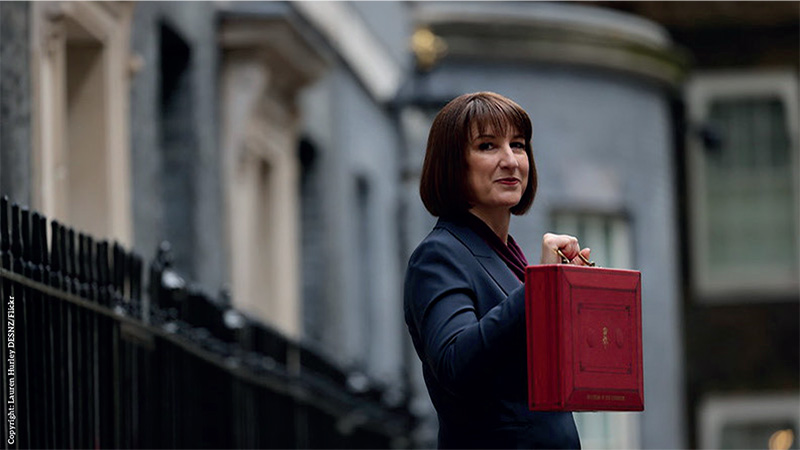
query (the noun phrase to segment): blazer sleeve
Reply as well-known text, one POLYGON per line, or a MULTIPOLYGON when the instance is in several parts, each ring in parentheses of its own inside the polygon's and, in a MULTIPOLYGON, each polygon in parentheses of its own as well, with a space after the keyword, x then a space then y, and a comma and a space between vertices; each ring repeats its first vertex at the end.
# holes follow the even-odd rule
POLYGON ((430 368, 441 385, 452 394, 471 392, 479 388, 491 371, 493 364, 511 347, 512 339, 523 339, 525 322, 524 284, 514 291, 506 298, 498 299, 499 303, 479 319, 476 309, 476 291, 472 283, 485 282, 484 277, 469 270, 465 262, 466 258, 475 258, 470 254, 460 254, 451 246, 441 242, 430 241, 419 247, 410 260, 405 282, 406 312, 418 332, 419 345, 423 354, 419 356, 430 368))

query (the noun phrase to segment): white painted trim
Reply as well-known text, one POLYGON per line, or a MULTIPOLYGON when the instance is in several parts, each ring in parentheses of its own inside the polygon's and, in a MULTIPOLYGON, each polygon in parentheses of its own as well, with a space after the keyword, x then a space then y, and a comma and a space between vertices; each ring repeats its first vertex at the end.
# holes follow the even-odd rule
POLYGON ((326 67, 326 60, 302 39, 301 31, 284 19, 246 18, 228 18, 220 28, 220 44, 223 51, 221 62, 220 90, 223 194, 226 200, 224 227, 228 242, 229 273, 235 306, 247 314, 270 324, 290 337, 300 338, 302 334, 302 310, 300 286, 299 185, 300 169, 297 154, 299 117, 296 105, 298 91, 319 76, 326 67))
POLYGON ((74 225, 74 218, 70 219, 69 202, 65 161, 69 158, 66 87, 67 71, 67 44, 70 40, 66 24, 68 20, 80 25, 96 43, 102 46, 102 87, 105 96, 102 112, 105 118, 103 125, 104 143, 102 165, 94 169, 102 172, 103 185, 96 188, 107 192, 100 211, 106 222, 101 231, 86 229, 97 238, 112 238, 127 246, 132 243, 132 222, 129 135, 129 75, 128 68, 130 29, 133 13, 133 2, 33 2, 31 10, 32 34, 31 54, 33 103, 32 107, 33 143, 33 187, 32 206, 49 217, 74 225))
POLYGON ((386 49, 382 48, 363 21, 345 2, 292 1, 293 6, 326 37, 363 83, 374 98, 380 102, 385 102, 393 99, 400 86, 402 75, 400 66, 389 55, 386 49))
MULTIPOLYGON (((760 95, 775 95, 783 99, 787 113, 787 128, 789 132, 791 164, 794 168, 793 181, 795 192, 795 215, 800 214, 800 157, 798 153, 800 134, 800 114, 798 103, 798 74, 789 68, 768 70, 726 71, 697 71, 686 84, 685 95, 690 132, 687 138, 687 180, 689 184, 688 199, 690 210, 690 256, 694 269, 697 292, 701 301, 715 303, 727 303, 741 299, 752 301, 768 301, 776 295, 797 293, 800 273, 792 280, 788 277, 770 279, 768 274, 762 273, 755 276, 743 273, 733 274, 723 279, 710 277, 708 268, 703 263, 702 256, 708 252, 708 242, 703 231, 708 227, 707 206, 702 196, 692 195, 693 188, 701 186, 705 170, 702 144, 694 132, 694 127, 703 123, 708 113, 708 107, 712 99, 760 95), (727 295, 749 293, 754 295, 727 295)), ((796 251, 798 258, 798 267, 800 267, 800 247, 796 251)), ((800 220, 798 220, 797 235, 800 236, 800 220)))
POLYGON ((698 409, 699 421, 699 447, 705 449, 716 449, 721 448, 721 440, 723 427, 729 423, 756 423, 771 420, 789 420, 794 423, 795 431, 800 430, 800 394, 796 392, 788 392, 784 393, 777 393, 745 395, 713 395, 702 400, 698 409))
POLYGON ((296 189, 299 169, 294 153, 297 137, 295 120, 288 114, 269 114, 270 111, 285 112, 290 105, 278 103, 270 97, 269 88, 274 74, 255 50, 248 55, 225 58, 222 66, 221 91, 223 157, 223 188, 226 199, 226 227, 229 246, 230 273, 235 307, 264 321, 289 336, 296 338, 300 336, 302 323, 300 306, 299 279, 298 194, 296 189), (280 212, 265 217, 262 202, 266 202, 271 212, 280 212), (270 168, 268 177, 264 180, 260 171, 265 166, 270 168), (274 133, 267 138, 267 132, 274 133))

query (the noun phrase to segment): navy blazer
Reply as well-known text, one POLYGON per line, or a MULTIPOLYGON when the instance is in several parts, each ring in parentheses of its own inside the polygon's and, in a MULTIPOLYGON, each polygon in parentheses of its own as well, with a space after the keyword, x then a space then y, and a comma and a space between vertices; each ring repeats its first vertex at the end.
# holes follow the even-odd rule
POLYGON ((464 224, 440 219, 432 231, 420 244, 410 258, 405 278, 404 301, 405 319, 417 353, 422 362, 424 379, 439 418, 439 448, 581 448, 572 413, 529 411, 527 404, 527 379, 524 286, 484 240, 464 224))

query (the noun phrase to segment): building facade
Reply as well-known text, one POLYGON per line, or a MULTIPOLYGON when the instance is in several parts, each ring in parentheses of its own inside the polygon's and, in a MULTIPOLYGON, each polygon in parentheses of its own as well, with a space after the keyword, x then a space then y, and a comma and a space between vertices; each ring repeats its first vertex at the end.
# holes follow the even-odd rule
POLYGON ((800 287, 800 254, 798 248, 800 206, 800 158, 798 152, 798 74, 800 70, 800 7, 799 3, 696 2, 683 9, 667 3, 606 2, 602 5, 642 16, 663 24, 678 45, 691 56, 691 72, 675 101, 676 120, 675 149, 683 307, 688 445, 701 448, 749 448, 796 444, 800 425, 800 287))
POLYGON ((659 2, 1 2, 0 13, 0 192, 100 238, 113 238, 149 258, 168 240, 175 271, 202 291, 228 293, 237 309, 288 337, 315 348, 348 373, 348 389, 379 392, 386 408, 408 408, 419 421, 396 445, 420 447, 435 445, 437 424, 403 320, 402 285, 407 258, 435 223, 419 201, 418 182, 429 126, 439 107, 461 93, 489 90, 514 98, 531 115, 540 188, 530 214, 513 219, 511 231, 532 263, 538 258, 541 235, 550 231, 576 234, 602 266, 642 270, 646 412, 576 414, 585 448, 658 448, 756 446, 778 429, 798 431, 798 206, 799 200, 797 2, 768 9, 722 1, 710 15, 702 4, 679 10, 659 2), (763 410, 765 414, 740 418, 731 410, 763 410))

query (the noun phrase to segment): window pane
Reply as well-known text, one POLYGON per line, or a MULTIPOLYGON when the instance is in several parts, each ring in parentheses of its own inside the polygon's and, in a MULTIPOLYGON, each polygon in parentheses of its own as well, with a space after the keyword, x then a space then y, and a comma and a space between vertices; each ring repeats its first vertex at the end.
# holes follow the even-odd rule
POLYGON ((792 179, 791 152, 788 136, 786 111, 783 103, 778 97, 717 99, 711 102, 708 119, 719 131, 723 139, 719 149, 707 149, 704 153, 705 161, 704 192, 708 215, 707 228, 709 251, 704 256, 706 265, 710 272, 722 275, 731 270, 744 270, 755 267, 767 268, 772 267, 797 268, 795 196, 792 179))
POLYGON ((588 247, 592 249, 591 258, 598 266, 613 268, 631 268, 632 262, 632 250, 630 228, 627 219, 621 216, 605 214, 573 212, 557 212, 552 215, 553 232, 561 234, 569 234, 577 237, 582 247, 588 247))

